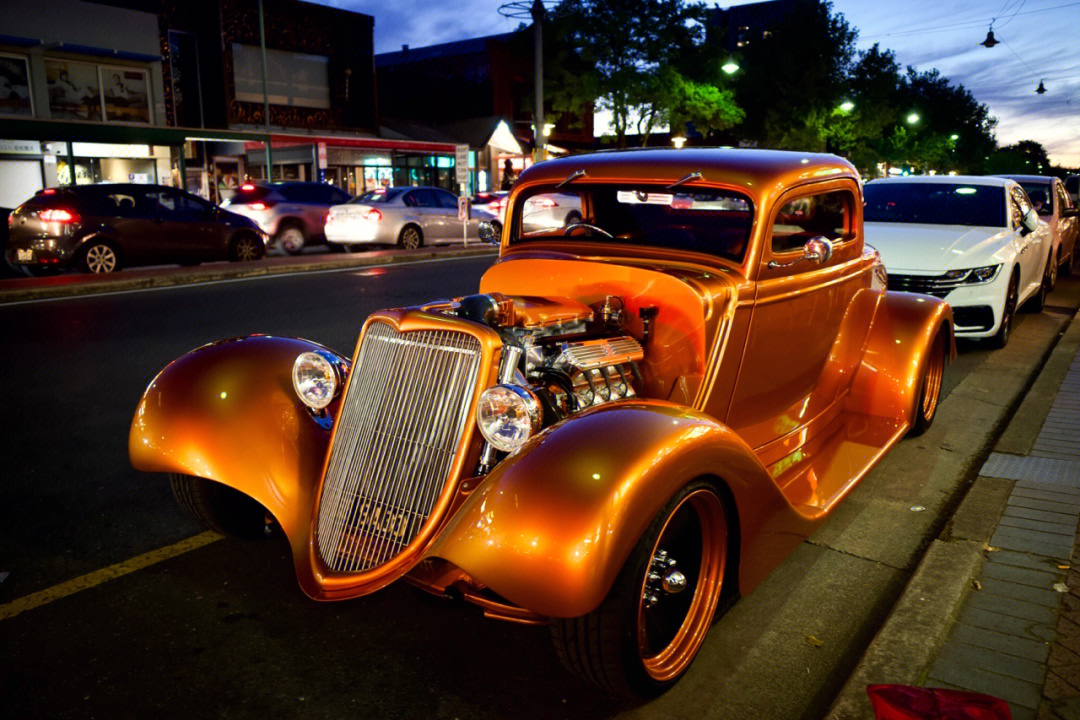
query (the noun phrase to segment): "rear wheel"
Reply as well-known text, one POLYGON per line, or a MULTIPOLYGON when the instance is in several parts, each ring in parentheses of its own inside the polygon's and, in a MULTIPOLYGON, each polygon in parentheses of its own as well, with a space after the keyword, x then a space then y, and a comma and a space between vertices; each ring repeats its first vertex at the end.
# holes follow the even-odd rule
POLYGON ((414 225, 407 225, 400 233, 398 241, 399 246, 406 249, 417 249, 423 245, 423 238, 420 229, 414 225))
POLYGON ((119 256, 114 246, 108 242, 93 240, 88 243, 81 255, 79 265, 83 272, 99 274, 116 272, 120 267, 119 256))
POLYGON ((277 235, 276 239, 281 248, 290 255, 299 255, 303 250, 306 243, 306 238, 302 228, 293 222, 280 229, 277 235))
POLYGON ((920 388, 920 392, 915 409, 913 422, 909 433, 910 437, 920 435, 930 428, 936 415, 936 411, 939 403, 946 356, 946 333, 943 328, 937 334, 929 350, 924 365, 920 388))
POLYGON ((229 486, 199 477, 170 473, 170 484, 174 495, 180 506, 206 528, 219 533, 247 540, 263 539, 268 533, 267 512, 258 502, 229 486))
POLYGON ((703 643, 719 603, 727 558, 728 530, 723 502, 711 484, 700 480, 686 485, 667 502, 635 547, 600 607, 587 615, 569 619, 553 619, 551 627, 552 641, 561 660, 572 672, 616 694, 638 697, 656 696, 675 683, 689 667, 703 643))
POLYGON ((990 339, 990 344, 996 348, 1003 348, 1007 344, 1011 331, 1012 324, 1016 309, 1018 293, 1018 278, 1015 271, 1010 278, 1009 284, 1003 310, 1002 320, 998 330, 990 339))
POLYGON ((229 259, 234 262, 243 261, 250 261, 257 260, 262 257, 264 250, 262 242, 252 234, 244 233, 233 240, 229 252, 229 259))

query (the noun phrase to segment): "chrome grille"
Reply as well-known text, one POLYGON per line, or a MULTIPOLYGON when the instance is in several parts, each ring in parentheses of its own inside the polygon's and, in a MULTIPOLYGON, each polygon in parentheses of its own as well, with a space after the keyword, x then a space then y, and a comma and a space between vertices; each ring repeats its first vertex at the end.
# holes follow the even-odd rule
POLYGON ((368 325, 339 418, 324 481, 316 534, 320 555, 329 569, 342 572, 362 572, 387 562, 409 544, 424 525, 451 471, 454 456, 466 428, 481 359, 480 341, 464 332, 437 330, 400 332, 387 323, 376 321, 368 325))
POLYGON ((896 274, 888 273, 888 290, 927 294, 942 298, 965 282, 966 274, 958 277, 950 277, 946 275, 929 276, 896 274))

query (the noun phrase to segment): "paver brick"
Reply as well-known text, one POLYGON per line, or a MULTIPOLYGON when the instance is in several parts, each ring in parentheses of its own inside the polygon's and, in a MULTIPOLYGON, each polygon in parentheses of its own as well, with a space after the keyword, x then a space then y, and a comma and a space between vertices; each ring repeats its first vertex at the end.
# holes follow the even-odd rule
POLYGON ((1061 594, 1050 588, 1040 588, 1002 580, 996 578, 984 576, 981 580, 982 588, 984 592, 1022 601, 1045 605, 1056 610, 1060 607, 1061 594))
POLYGON ((1038 706, 1041 695, 1039 685, 984 670, 953 663, 935 663, 932 673, 934 678, 972 691, 990 694, 1034 711, 1038 706))
POLYGON ((1014 517, 1035 520, 1052 523, 1068 524, 1072 523, 1074 526, 1077 522, 1077 516, 1072 515, 1060 512, 1051 512, 1031 509, 1025 507, 1009 505, 1003 510, 1003 517, 1014 517))
POLYGON ((983 575, 1005 581, 1046 589, 1051 588, 1056 583, 1064 580, 1065 572, 1059 571, 1026 569, 997 563, 986 563, 981 571, 983 575))
POLYGON ((981 628, 975 628, 964 625, 956 625, 951 640, 962 642, 1038 662, 1045 662, 1049 654, 1049 647, 1047 643, 997 632, 981 628))
POLYGON ((976 592, 969 596, 969 602, 971 607, 1008 616, 1020 618, 1044 624, 1055 625, 1057 616, 1055 609, 1049 607, 1002 597, 982 592, 976 592))
POLYGON ((937 662, 955 663, 992 672, 1039 685, 1043 683, 1047 667, 1041 663, 1001 653, 988 649, 959 642, 947 642, 939 654, 937 662))
POLYGON ((1074 697, 1078 695, 1077 690, 1057 674, 1057 668, 1048 670, 1045 683, 1043 689, 1043 695, 1050 700, 1056 700, 1074 697))
POLYGON ((1054 625, 983 610, 969 605, 965 608, 958 621, 966 625, 982 628, 1020 637, 1025 637, 1037 641, 1048 642, 1053 639, 1055 630, 1054 625))
POLYGON ((1022 496, 1018 496, 1014 494, 1009 500, 1007 506, 1028 508, 1075 515, 1077 514, 1077 509, 1071 506, 1065 507, 1059 503, 1022 496))
POLYGON ((1009 532, 1005 529, 999 529, 991 539, 991 544, 996 547, 1041 555, 1051 558, 1064 559, 1068 557, 1072 548, 1067 548, 1060 544, 1051 544, 1038 542, 1009 532))
POLYGON ((1012 527, 1016 528, 1064 535, 1069 536, 1075 533, 1076 527, 1076 522, 1066 522, 1062 523, 1003 515, 998 522, 1000 526, 1012 527))
POLYGON ((1062 665, 1080 665, 1080 655, 1069 650, 1059 643, 1052 643, 1051 650, 1048 660, 1048 665, 1051 667, 1062 665))
POLYGON ((1058 566, 1063 562, 1043 556, 1008 550, 995 547, 995 551, 986 553, 987 560, 991 563, 996 563, 1036 570, 1048 570, 1054 572, 1059 571, 1058 566))
POLYGON ((1015 487, 1008 503, 1012 503, 1014 499, 1024 498, 1038 500, 1055 503, 1061 507, 1065 507, 1070 508, 1072 512, 1080 511, 1080 500, 1076 496, 1056 491, 1039 490, 1034 488, 1021 486, 1022 487, 1015 487))
POLYGON ((1017 487, 1038 490, 1044 490, 1054 491, 1075 496, 1080 496, 1080 486, 1062 485, 1055 483, 1049 483, 1026 479, 1022 479, 1015 482, 1014 489, 1017 487))

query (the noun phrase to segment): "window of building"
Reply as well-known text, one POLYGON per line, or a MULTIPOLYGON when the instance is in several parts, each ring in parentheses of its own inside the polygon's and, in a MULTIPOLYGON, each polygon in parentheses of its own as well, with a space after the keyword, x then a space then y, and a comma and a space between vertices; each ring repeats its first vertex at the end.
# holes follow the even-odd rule
POLYGON ((25 116, 33 116, 32 92, 30 92, 29 67, 25 56, 0 53, 0 115, 25 116))
POLYGON ((101 65, 51 58, 46 58, 45 62, 50 111, 54 119, 134 122, 151 123, 149 74, 145 69, 107 65, 101 65))
MULTIPOLYGON (((268 49, 266 53, 267 94, 270 104, 325 109, 331 108, 328 76, 328 57, 268 49)), ((260 48, 234 43, 232 47, 235 96, 238 101, 263 103, 262 57, 260 48)))

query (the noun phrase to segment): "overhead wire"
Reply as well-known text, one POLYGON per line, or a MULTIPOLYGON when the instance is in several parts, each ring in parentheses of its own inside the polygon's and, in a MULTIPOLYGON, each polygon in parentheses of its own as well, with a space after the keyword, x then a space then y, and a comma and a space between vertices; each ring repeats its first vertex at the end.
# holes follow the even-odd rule
MULTIPOLYGON (((865 40, 876 38, 923 34, 945 31, 953 28, 974 27, 982 26, 987 24, 987 19, 974 19, 946 25, 936 24, 932 26, 928 26, 861 38, 865 40)), ((1051 7, 1034 9, 1022 12, 1017 11, 1009 19, 1022 15, 1027 15, 1056 10, 1080 5, 1080 2, 1073 2, 1051 7)), ((992 23, 997 18, 989 18, 992 23)))

